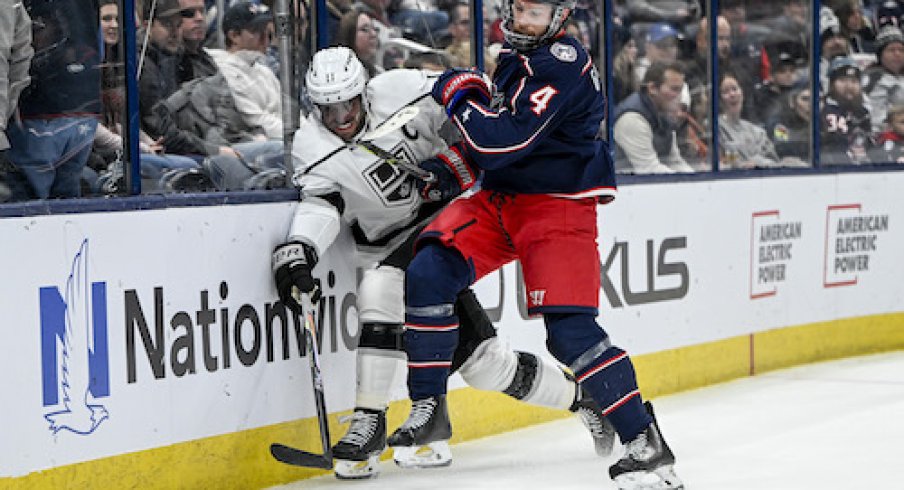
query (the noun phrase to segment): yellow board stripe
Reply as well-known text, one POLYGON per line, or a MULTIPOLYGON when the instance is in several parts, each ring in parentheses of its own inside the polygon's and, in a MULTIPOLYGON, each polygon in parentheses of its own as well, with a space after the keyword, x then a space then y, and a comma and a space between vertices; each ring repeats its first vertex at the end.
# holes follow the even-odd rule
MULTIPOLYGON (((106 489, 131 488, 154 489, 242 489, 267 487, 324 474, 324 471, 291 467, 275 462, 269 454, 269 443, 278 441, 316 452, 320 452, 317 420, 311 418, 76 464, 58 467, 16 478, 0 478, 0 489, 47 489, 51 488, 106 489)), ((650 398, 709 385, 775 369, 850 356, 904 349, 904 312, 809 324, 773 330, 633 357, 639 383, 645 397, 650 398)), ((465 388, 450 392, 449 405, 454 431, 453 443, 488 436, 539 423, 569 416, 568 412, 526 405, 501 394, 465 388)), ((388 423, 391 428, 400 426, 411 406, 406 400, 391 404, 388 423)), ((338 435, 344 431, 337 421, 342 412, 330 415, 331 434, 338 435)))

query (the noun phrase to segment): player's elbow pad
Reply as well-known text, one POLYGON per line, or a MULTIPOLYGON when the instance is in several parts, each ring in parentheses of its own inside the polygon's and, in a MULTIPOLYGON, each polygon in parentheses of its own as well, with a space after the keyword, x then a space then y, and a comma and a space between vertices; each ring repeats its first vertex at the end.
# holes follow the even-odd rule
POLYGON ((316 197, 306 197, 297 205, 288 236, 290 240, 296 240, 313 246, 318 255, 322 257, 328 248, 337 237, 340 229, 340 215, 338 209, 322 198, 316 197))

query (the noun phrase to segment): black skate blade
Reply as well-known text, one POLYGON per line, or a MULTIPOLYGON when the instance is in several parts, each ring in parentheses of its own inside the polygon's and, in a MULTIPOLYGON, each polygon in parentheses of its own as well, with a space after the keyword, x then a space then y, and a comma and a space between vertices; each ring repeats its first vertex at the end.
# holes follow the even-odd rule
POLYGON ((270 447, 270 451, 273 457, 280 462, 296 466, 325 469, 329 470, 333 468, 333 461, 331 455, 315 454, 281 444, 277 443, 273 443, 270 447))

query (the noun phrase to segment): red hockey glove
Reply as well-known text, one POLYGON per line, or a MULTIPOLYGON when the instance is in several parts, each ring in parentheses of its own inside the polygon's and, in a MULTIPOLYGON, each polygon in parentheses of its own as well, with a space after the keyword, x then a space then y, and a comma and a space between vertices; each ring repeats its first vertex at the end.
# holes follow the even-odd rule
POLYGON ((447 115, 451 116, 459 105, 469 98, 487 105, 491 102, 491 89, 486 77, 482 73, 472 70, 450 69, 439 76, 432 89, 431 94, 435 101, 446 108, 447 115))
POLYGON ((464 151, 459 144, 456 144, 433 157, 420 162, 419 166, 433 174, 437 179, 428 183, 417 179, 416 184, 423 198, 429 201, 441 201, 449 199, 472 187, 476 182, 478 175, 478 170, 466 160, 464 151))

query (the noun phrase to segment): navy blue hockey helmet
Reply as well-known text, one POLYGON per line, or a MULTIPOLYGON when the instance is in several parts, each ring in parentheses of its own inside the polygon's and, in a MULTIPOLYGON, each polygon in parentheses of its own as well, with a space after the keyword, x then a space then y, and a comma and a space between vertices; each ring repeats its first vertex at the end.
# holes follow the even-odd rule
POLYGON ((528 0, 535 3, 549 4, 553 7, 552 19, 546 31, 541 36, 533 36, 514 32, 514 19, 513 8, 514 0, 504 0, 503 20, 500 26, 506 40, 516 49, 520 51, 527 51, 535 48, 556 35, 561 31, 575 7, 575 0, 528 0))

